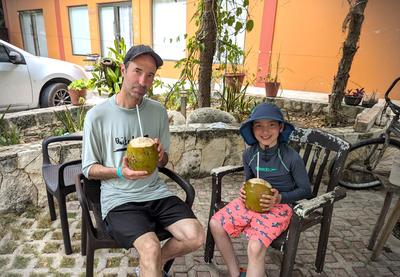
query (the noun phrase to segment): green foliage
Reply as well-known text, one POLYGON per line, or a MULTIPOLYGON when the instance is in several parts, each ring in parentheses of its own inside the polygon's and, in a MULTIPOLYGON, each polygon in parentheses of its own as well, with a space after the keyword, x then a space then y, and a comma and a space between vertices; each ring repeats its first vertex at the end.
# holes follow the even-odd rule
POLYGON ((71 109, 70 111, 66 105, 65 110, 59 111, 54 111, 55 114, 58 120, 62 122, 63 128, 59 129, 57 129, 55 135, 62 135, 68 132, 69 133, 75 133, 83 130, 84 122, 85 117, 87 112, 84 105, 80 105, 75 111, 77 112, 72 112, 71 109))
MULTIPOLYGON (((231 38, 236 37, 239 33, 252 30, 254 26, 254 22, 248 16, 248 10, 249 0, 216 0, 216 14, 214 15, 217 32, 217 38, 216 47, 217 51, 216 58, 221 64, 217 70, 225 71, 229 63, 233 70, 237 72, 237 66, 243 62, 245 55, 244 51, 236 45, 236 41, 231 38), (239 18, 245 14, 246 18, 244 21, 239 18)), ((186 48, 187 56, 176 63, 175 68, 182 69, 178 81, 173 86, 169 86, 167 94, 165 98, 165 105, 177 105, 181 102, 179 93, 182 89, 186 89, 188 93, 187 99, 189 104, 196 108, 198 99, 196 92, 198 89, 198 78, 200 63, 199 57, 200 52, 204 50, 205 46, 203 42, 204 34, 202 30, 202 19, 204 12, 204 1, 199 1, 196 12, 192 18, 195 22, 198 29, 195 35, 187 39, 187 43, 186 48)), ((214 78, 221 75, 222 74, 214 74, 214 78)))
POLYGON ((89 86, 100 93, 98 94, 105 93, 110 97, 120 91, 122 84, 122 80, 121 65, 123 62, 124 57, 126 53, 126 45, 123 38, 119 40, 114 40, 114 48, 108 48, 110 52, 108 57, 100 59, 101 60, 95 64, 92 74, 93 77, 89 80, 89 86))
POLYGON ((269 70, 266 76, 264 81, 269 82, 273 82, 275 83, 279 81, 279 73, 280 73, 282 69, 280 67, 280 53, 279 53, 277 58, 275 68, 273 68, 272 63, 272 56, 270 56, 269 64, 268 69, 269 70))
POLYGON ((237 45, 237 35, 246 31, 249 32, 254 28, 254 22, 249 17, 249 13, 248 8, 249 4, 249 0, 219 0, 217 8, 217 50, 217 58, 221 65, 221 70, 227 70, 227 66, 230 66, 232 72, 238 72, 238 66, 244 62, 245 54, 243 50, 237 45))
POLYGON ((223 86, 222 93, 217 92, 221 99, 221 104, 220 109, 233 114, 238 120, 240 122, 249 116, 252 110, 257 104, 255 97, 249 96, 246 95, 247 88, 250 82, 246 82, 245 86, 242 88, 238 88, 234 86, 223 86))
POLYGON ((80 90, 87 89, 89 86, 89 80, 85 79, 78 79, 73 81, 68 85, 68 89, 73 90, 80 90))
POLYGON ((20 137, 19 130, 16 126, 12 125, 8 125, 5 119, 4 118, 6 113, 10 108, 10 104, 5 111, 3 113, 0 118, 0 146, 4 146, 18 144, 20 143, 20 137))

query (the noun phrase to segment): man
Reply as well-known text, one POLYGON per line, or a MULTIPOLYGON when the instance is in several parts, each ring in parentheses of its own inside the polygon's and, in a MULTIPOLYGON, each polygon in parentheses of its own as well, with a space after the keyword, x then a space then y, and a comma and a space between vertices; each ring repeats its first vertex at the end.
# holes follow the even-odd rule
POLYGON ((89 178, 101 180, 101 194, 102 216, 110 235, 126 248, 135 247, 140 255, 140 276, 161 276, 163 265, 172 258, 186 254, 199 248, 204 243, 204 232, 202 226, 193 213, 184 202, 172 193, 158 175, 158 170, 149 175, 146 171, 134 171, 130 169, 123 151, 130 139, 141 136, 138 115, 140 118, 143 135, 154 139, 158 146, 159 160, 157 166, 161 167, 167 165, 170 140, 168 117, 165 108, 157 102, 144 97, 152 84, 157 70, 163 63, 162 59, 149 46, 139 45, 132 47, 127 53, 121 66, 123 81, 121 91, 103 103, 91 109, 86 116, 84 130, 82 165, 84 175, 89 178), (155 233, 155 222, 159 223, 172 234, 172 238, 161 248, 160 243, 155 233))

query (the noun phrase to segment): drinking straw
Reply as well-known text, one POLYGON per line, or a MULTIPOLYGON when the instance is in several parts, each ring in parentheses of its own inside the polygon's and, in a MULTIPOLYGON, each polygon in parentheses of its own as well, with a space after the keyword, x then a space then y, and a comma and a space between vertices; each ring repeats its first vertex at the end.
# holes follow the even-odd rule
POLYGON ((257 152, 257 169, 256 167, 257 174, 257 178, 259 178, 259 152, 257 152))
POLYGON ((139 108, 137 104, 136 106, 138 119, 139 125, 141 136, 142 137, 143 137, 143 133, 142 128, 140 117, 139 108))

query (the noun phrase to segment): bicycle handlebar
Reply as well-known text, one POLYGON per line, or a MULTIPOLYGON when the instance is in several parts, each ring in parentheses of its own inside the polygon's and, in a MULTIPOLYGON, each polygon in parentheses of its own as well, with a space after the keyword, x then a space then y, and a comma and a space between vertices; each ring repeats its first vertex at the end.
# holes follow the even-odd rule
POLYGON ((396 115, 400 115, 400 107, 392 102, 390 98, 389 99, 389 94, 396 85, 400 80, 400 77, 399 77, 395 79, 389 87, 387 91, 386 92, 385 91, 384 98, 387 104, 390 108, 396 115))

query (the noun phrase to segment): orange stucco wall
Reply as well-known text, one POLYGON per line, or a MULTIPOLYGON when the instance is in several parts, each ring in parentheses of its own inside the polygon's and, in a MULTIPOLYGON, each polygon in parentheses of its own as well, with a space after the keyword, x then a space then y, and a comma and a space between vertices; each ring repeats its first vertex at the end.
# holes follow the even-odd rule
MULTIPOLYGON (((341 55, 342 44, 345 39, 345 34, 341 30, 342 23, 349 9, 347 1, 325 1, 303 0, 301 1, 278 1, 272 50, 274 59, 280 53, 280 66, 282 70, 280 76, 284 88, 297 90, 331 92, 333 78, 337 70, 341 55)), ((376 90, 382 95, 393 79, 400 75, 400 22, 397 17, 400 10, 400 0, 369 0, 365 13, 365 17, 361 32, 359 48, 354 58, 349 81, 348 88, 363 87, 369 92, 376 90)))
POLYGON ((42 0, 29 1, 23 0, 7 0, 3 1, 3 5, 6 9, 6 15, 5 13, 7 27, 9 32, 9 36, 10 42, 19 47, 23 49, 23 39, 21 33, 21 31, 18 11, 36 10, 43 9, 43 16, 45 19, 45 25, 47 40, 48 56, 55 58, 60 58, 60 52, 57 29, 57 25, 55 23, 56 14, 55 8, 54 1, 42 0))
MULTIPOLYGON (((244 66, 250 78, 263 77, 268 71, 268 65, 276 66, 276 58, 280 56, 279 75, 283 88, 297 90, 330 92, 341 55, 341 48, 346 34, 341 32, 341 25, 349 9, 347 1, 324 1, 306 0, 298 1, 276 0, 251 0, 249 10, 251 17, 255 22, 253 31, 246 34, 245 50, 248 55, 244 66), (272 63, 268 62, 271 53, 272 63)), ((365 87, 367 91, 377 90, 382 95, 393 79, 400 74, 400 23, 396 14, 400 9, 400 0, 369 0, 365 13, 365 19, 362 29, 358 52, 356 54, 350 74, 349 88, 365 87)), ((100 53, 100 39, 98 5, 102 3, 123 2, 119 0, 2 0, 5 8, 7 25, 11 43, 23 48, 18 12, 22 10, 43 9, 49 56, 54 58, 63 59, 83 65, 83 56, 72 55, 68 15, 68 6, 88 5, 92 53, 100 53)), ((152 0, 131 0, 132 4, 134 43, 152 44, 152 0)), ((187 1, 187 32, 190 37, 197 29, 191 19, 195 11, 198 1, 187 1)), ((177 78, 180 70, 174 68, 175 61, 166 61, 159 73, 162 77, 177 78)), ((399 100, 400 95, 393 95, 399 100)), ((264 85, 258 81, 259 86, 264 85)))

